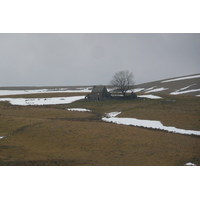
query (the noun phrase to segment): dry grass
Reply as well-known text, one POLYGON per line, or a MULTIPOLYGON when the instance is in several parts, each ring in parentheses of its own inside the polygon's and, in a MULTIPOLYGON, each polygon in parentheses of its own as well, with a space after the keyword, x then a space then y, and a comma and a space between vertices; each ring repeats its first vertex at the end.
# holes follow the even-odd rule
POLYGON ((61 92, 59 93, 43 93, 31 94, 15 95, 9 95, 1 96, 1 98, 44 98, 59 97, 63 97, 78 96, 83 96, 87 94, 78 92, 71 93, 67 93, 61 92))
POLYGON ((158 100, 145 100, 145 103, 141 104, 141 103, 135 105, 123 111, 123 113, 119 116, 124 117, 134 117, 140 119, 158 120, 162 122, 164 125, 169 126, 174 126, 178 128, 180 128, 192 130, 200 130, 200 98, 199 98, 192 96, 165 96, 161 95, 165 98, 164 99, 158 100))
MULTIPOLYGON (((200 106, 200 98, 187 96, 173 96, 175 101, 169 101, 172 96, 164 96, 162 100, 122 100, 91 102, 87 101, 78 101, 71 104, 48 106, 12 106, 5 102, 0 102, 0 136, 7 136, 7 138, 0 140, 0 165, 85 165, 89 166, 98 165, 126 166, 143 165, 183 165, 187 162, 193 162, 200 165, 200 137, 169 133, 164 131, 152 130, 136 127, 119 125, 102 122, 101 117, 104 113, 114 111, 123 111, 120 117, 134 117, 142 119, 149 119, 160 120, 165 125, 171 125, 180 128, 200 130, 200 106), (93 113, 85 112, 71 112, 64 109, 72 107, 79 107, 93 110, 93 113)), ((63 94, 52 94, 57 95, 61 96, 63 94)), ((69 96, 75 94, 65 94, 69 96)))

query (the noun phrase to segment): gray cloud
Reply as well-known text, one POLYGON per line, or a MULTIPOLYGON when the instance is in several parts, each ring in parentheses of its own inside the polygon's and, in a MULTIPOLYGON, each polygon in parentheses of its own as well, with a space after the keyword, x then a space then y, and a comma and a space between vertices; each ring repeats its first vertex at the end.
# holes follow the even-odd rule
POLYGON ((81 85, 108 84, 114 73, 120 70, 128 70, 134 73, 135 83, 140 83, 189 74, 200 73, 200 34, 82 34, 0 34, 0 86, 27 86, 70 85, 81 85))

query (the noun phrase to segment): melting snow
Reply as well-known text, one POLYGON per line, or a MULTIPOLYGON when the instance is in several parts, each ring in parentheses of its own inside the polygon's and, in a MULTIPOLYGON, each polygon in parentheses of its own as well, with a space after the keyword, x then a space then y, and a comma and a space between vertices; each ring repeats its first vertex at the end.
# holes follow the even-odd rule
MULTIPOLYGON (((192 92, 196 92, 200 91, 200 89, 194 89, 190 90, 182 91, 178 90, 169 94, 173 95, 176 95, 188 93, 192 92)), ((182 89, 183 89, 183 88, 182 87, 182 89)))
POLYGON ((120 114, 122 113, 120 112, 113 112, 109 113, 106 113, 106 116, 109 118, 115 117, 120 114))
POLYGON ((186 87, 182 88, 176 91, 180 91, 185 90, 194 85, 195 85, 197 84, 193 84, 191 85, 190 85, 186 87))
POLYGON ((132 90, 134 91, 132 92, 136 93, 141 91, 145 89, 146 88, 136 88, 132 90))
POLYGON ((172 81, 176 81, 188 79, 196 78, 200 78, 200 75, 192 75, 194 76, 190 76, 179 78, 173 79, 162 81, 161 83, 171 82, 172 81))
POLYGON ((64 104, 68 104, 81 99, 85 98, 85 96, 75 96, 73 97, 63 97, 47 98, 27 98, 29 99, 23 98, 0 98, 0 101, 8 101, 13 105, 25 105, 23 106, 32 105, 49 105, 64 104))
POLYGON ((26 94, 30 94, 43 93, 47 93, 47 90, 45 89, 41 89, 43 90, 0 90, 0 96, 11 95, 26 94))
POLYGON ((138 97, 142 97, 152 99, 163 99, 163 98, 158 96, 152 95, 138 95, 138 97))
POLYGON ((196 164, 189 162, 184 165, 188 166, 196 166, 196 164))
POLYGON ((154 87, 148 88, 144 91, 146 91, 153 90, 156 86, 152 86, 154 87))
MULTIPOLYGON (((196 90, 197 89, 193 90, 185 90, 192 86, 197 84, 193 84, 188 86, 175 91, 175 92, 170 93, 171 95, 175 95, 182 94, 190 92, 195 92, 196 90), (184 90, 186 91, 183 91, 184 90)), ((197 91, 199 90, 198 88, 197 91)))
POLYGON ((0 96, 11 95, 30 94, 47 93, 67 93, 84 92, 91 92, 91 88, 78 88, 75 90, 70 90, 66 88, 61 88, 59 89, 51 89, 53 90, 47 89, 31 90, 0 90, 0 96))
POLYGON ((70 108, 66 110, 71 111, 76 111, 87 112, 91 112, 91 110, 82 108, 70 108))
POLYGON ((158 88, 151 90, 146 91, 145 93, 149 93, 162 91, 170 89, 168 88, 160 87, 162 88, 158 88))
POLYGON ((131 125, 141 127, 157 129, 164 130, 170 132, 183 134, 187 134, 191 135, 192 134, 196 135, 200 135, 200 131, 190 130, 180 129, 173 127, 168 126, 164 126, 160 121, 150 120, 142 120, 134 118, 121 118, 115 117, 121 113, 122 112, 111 112, 113 113, 108 113, 107 116, 102 118, 103 121, 110 122, 118 124, 127 125, 131 125))

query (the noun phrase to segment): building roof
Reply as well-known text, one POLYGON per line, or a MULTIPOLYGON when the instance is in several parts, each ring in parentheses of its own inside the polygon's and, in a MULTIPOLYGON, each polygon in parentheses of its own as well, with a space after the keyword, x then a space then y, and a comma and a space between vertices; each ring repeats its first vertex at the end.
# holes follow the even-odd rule
POLYGON ((92 90, 92 93, 98 93, 103 92, 103 88, 104 90, 105 86, 94 86, 92 90))

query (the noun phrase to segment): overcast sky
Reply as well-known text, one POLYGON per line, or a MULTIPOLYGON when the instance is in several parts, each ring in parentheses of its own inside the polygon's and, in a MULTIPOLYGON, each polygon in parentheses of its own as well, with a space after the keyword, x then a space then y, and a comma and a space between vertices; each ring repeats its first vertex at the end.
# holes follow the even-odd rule
POLYGON ((134 74, 134 79, 136 84, 169 78, 179 76, 200 73, 200 34, 147 34, 134 34, 130 33, 126 34, 117 34, 113 33, 109 34, 93 34, 89 33, 85 34, 77 33, 78 34, 68 33, 64 34, 48 33, 43 34, 39 33, 29 34, 20 33, 16 34, 12 33, 9 34, 3 33, 0 36, 0 86, 58 86, 81 85, 89 85, 108 84, 115 72, 122 70, 128 70, 134 74))

